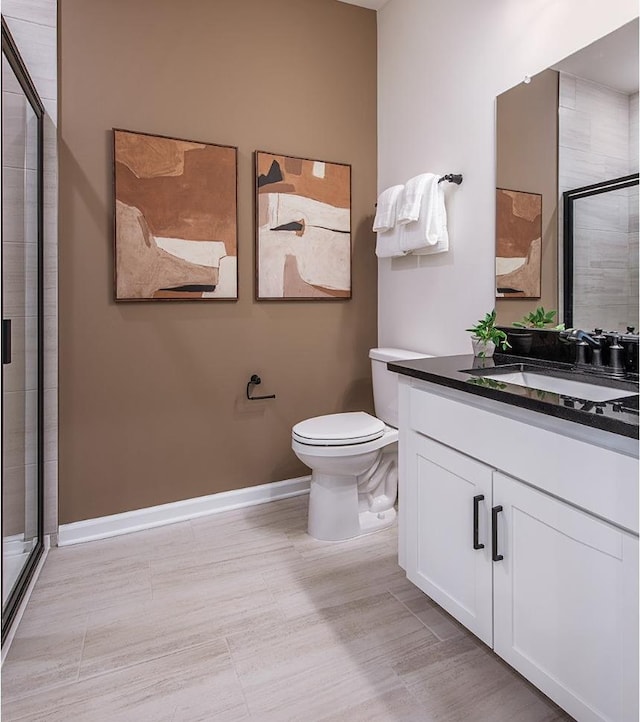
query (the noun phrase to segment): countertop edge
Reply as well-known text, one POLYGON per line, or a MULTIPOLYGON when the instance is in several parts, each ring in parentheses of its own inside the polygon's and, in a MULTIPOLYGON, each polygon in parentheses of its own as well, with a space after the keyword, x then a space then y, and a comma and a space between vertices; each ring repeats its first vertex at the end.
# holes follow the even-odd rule
MULTIPOLYGON (((511 393, 482 386, 471 384, 465 379, 452 377, 435 371, 426 369, 412 368, 411 364, 415 365, 415 361, 394 361, 387 364, 388 369, 399 374, 425 381, 448 388, 513 406, 574 423, 627 437, 635 440, 639 439, 639 427, 611 416, 602 416, 595 414, 587 414, 577 409, 550 404, 539 400, 511 393)), ((468 356, 452 356, 450 357, 434 357, 441 359, 460 359, 461 362, 455 365, 465 365, 462 361, 468 356)), ((526 362, 526 358, 521 361, 526 362)))

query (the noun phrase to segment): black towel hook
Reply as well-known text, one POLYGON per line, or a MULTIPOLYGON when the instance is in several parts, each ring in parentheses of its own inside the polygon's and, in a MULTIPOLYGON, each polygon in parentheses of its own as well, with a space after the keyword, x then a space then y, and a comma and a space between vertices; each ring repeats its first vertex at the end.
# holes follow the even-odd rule
POLYGON ((253 374, 247 384, 246 391, 246 395, 248 400, 256 400, 269 399, 276 398, 275 394, 259 396, 251 396, 251 387, 261 384, 261 378, 257 374, 253 374))

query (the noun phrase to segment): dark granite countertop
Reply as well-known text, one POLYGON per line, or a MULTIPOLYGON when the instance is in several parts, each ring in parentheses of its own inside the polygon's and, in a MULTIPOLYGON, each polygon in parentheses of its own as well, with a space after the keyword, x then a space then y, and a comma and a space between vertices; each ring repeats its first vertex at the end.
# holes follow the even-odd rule
POLYGON ((639 438, 639 399, 637 395, 624 397, 625 392, 638 392, 638 375, 629 375, 623 380, 591 374, 570 364, 499 354, 495 354, 493 358, 483 359, 468 355, 427 358, 393 362, 387 365, 391 371, 443 386, 606 431, 633 438, 639 438), (500 373, 527 371, 587 383, 595 383, 621 392, 621 397, 606 401, 593 401, 500 381, 500 373), (492 371, 491 376, 482 376, 486 371, 492 371))

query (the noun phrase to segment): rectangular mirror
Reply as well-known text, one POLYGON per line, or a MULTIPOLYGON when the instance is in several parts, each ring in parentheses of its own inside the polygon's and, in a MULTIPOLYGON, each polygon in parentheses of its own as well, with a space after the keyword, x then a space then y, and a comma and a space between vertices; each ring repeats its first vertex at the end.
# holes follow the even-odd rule
POLYGON ((540 240, 532 238, 532 231, 515 211, 510 226, 497 222, 499 257, 496 264, 496 306, 499 323, 508 326, 539 306, 558 310, 558 321, 588 329, 597 327, 625 332, 629 326, 638 329, 638 23, 637 19, 497 97, 496 118, 497 187, 514 193, 539 194, 542 199, 540 240), (568 237, 563 208, 563 194, 573 194, 572 237, 568 237), (540 269, 539 298, 526 292, 526 282, 540 269), (633 184, 609 189, 612 181, 630 176, 633 184), (585 196, 575 192, 591 186, 608 188, 585 196), (523 254, 524 248, 540 248, 539 258, 533 253, 523 254))

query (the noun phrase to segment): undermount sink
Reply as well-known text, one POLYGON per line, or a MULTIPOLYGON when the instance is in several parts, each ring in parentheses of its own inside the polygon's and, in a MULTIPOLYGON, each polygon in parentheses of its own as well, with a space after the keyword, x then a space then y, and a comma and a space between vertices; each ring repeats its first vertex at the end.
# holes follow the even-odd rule
POLYGON ((579 381, 551 375, 542 374, 526 370, 508 371, 498 368, 476 369, 468 371, 477 376, 508 384, 513 384, 541 391, 559 394, 595 402, 604 402, 638 395, 638 392, 625 389, 615 388, 585 381, 579 381))

